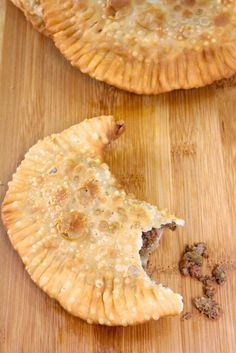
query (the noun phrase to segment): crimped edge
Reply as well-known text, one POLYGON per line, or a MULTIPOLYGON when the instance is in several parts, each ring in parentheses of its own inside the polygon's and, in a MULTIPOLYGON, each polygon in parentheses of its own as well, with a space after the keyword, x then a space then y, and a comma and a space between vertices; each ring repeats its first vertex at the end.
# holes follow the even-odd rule
POLYGON ((33 14, 32 10, 24 0, 11 0, 12 3, 23 12, 26 18, 32 25, 37 31, 45 35, 45 36, 49 36, 49 32, 47 31, 46 26, 44 20, 34 13, 33 14))
POLYGON ((36 13, 32 12, 32 10, 28 4, 28 3, 23 0, 19 0, 22 4, 23 10, 26 18, 32 25, 37 31, 45 35, 45 36, 49 36, 49 32, 47 31, 45 23, 43 18, 39 17, 36 13))
POLYGON ((50 32, 57 47, 71 64, 97 80, 105 82, 118 88, 139 94, 157 94, 177 89, 187 89, 200 87, 208 85, 218 80, 232 76, 236 71, 236 44, 232 43, 226 43, 219 46, 215 45, 210 48, 204 48, 200 51, 196 51, 192 49, 187 49, 177 56, 171 61, 163 60, 157 63, 141 61, 133 58, 130 59, 114 53, 109 50, 95 50, 90 43, 83 42, 80 38, 81 34, 77 34, 76 23, 72 18, 67 17, 70 13, 72 2, 67 0, 63 4, 63 9, 56 7, 56 3, 50 0, 42 0, 46 25, 49 32, 50 32))
MULTIPOLYGON (((39 225, 26 218, 21 211, 25 202, 24 194, 27 190, 27 181, 30 176, 38 173, 38 169, 43 160, 41 152, 43 147, 50 154, 54 149, 47 144, 52 138, 55 142, 58 150, 65 148, 67 143, 70 147, 70 141, 74 137, 78 138, 78 126, 73 126, 58 135, 53 135, 35 144, 26 154, 24 159, 13 176, 13 180, 9 184, 9 188, 2 204, 2 218, 12 245, 19 254, 32 280, 51 297, 57 300, 68 312, 85 320, 89 323, 97 323, 112 326, 124 326, 137 324, 152 319, 156 320, 162 316, 179 314, 183 309, 182 297, 171 290, 152 282, 143 270, 140 277, 131 277, 119 279, 104 278, 104 285, 101 289, 96 287, 93 274, 87 277, 80 273, 75 275, 65 267, 57 267, 53 261, 59 261, 59 264, 63 264, 63 260, 57 258, 55 253, 49 254, 48 250, 42 249, 38 254, 28 254, 27 247, 31 245, 33 235, 33 242, 38 241, 39 225), (53 286, 50 282, 56 273, 51 272, 45 260, 43 267, 39 264, 50 255, 50 267, 52 263, 57 271, 65 271, 66 277, 55 275, 53 286), (61 281, 65 277, 71 280, 72 286, 69 292, 60 290, 65 286, 61 281), (48 270, 50 275, 46 282, 44 275, 48 270), (114 289, 118 290, 120 295, 116 298, 114 289), (164 299, 165 306, 162 305, 164 299), (135 311, 130 310, 134 307, 135 311)), ((88 137, 92 135, 94 125, 101 136, 98 140, 101 145, 106 145, 120 135, 123 130, 123 123, 117 122, 110 116, 97 117, 94 121, 84 120, 80 128, 88 137), (101 137, 106 135, 107 139, 101 137)), ((103 149, 93 141, 96 153, 100 154, 103 149)))

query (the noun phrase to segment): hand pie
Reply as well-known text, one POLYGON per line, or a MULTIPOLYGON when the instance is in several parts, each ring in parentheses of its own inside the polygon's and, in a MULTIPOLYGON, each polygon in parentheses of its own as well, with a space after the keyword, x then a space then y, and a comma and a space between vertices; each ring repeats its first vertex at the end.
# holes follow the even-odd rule
POLYGON ((56 45, 68 60, 82 71, 99 80, 104 81, 119 88, 142 94, 155 94, 181 88, 185 89, 207 85, 217 80, 231 76, 236 72, 236 2, 231 0, 161 0, 157 1, 133 0, 102 0, 98 1, 88 0, 41 0, 44 11, 44 16, 47 28, 54 40, 56 45))
POLYGON ((160 284, 156 285, 148 276, 144 269, 148 254, 157 247, 162 230, 167 227, 172 229, 178 225, 183 225, 183 221, 164 211, 159 211, 156 207, 127 195, 110 172, 102 157, 106 145, 119 136, 124 129, 123 123, 115 122, 111 116, 102 116, 85 121, 62 132, 45 138, 34 145, 29 151, 13 176, 2 207, 2 217, 12 244, 21 257, 30 276, 44 291, 57 300, 66 310, 90 323, 98 323, 108 325, 126 325, 139 323, 167 315, 179 314, 182 309, 182 297, 160 284))
POLYGON ((42 33, 46 35, 48 35, 45 25, 43 17, 42 8, 40 0, 11 0, 14 4, 24 12, 26 18, 31 22, 35 29, 42 33))

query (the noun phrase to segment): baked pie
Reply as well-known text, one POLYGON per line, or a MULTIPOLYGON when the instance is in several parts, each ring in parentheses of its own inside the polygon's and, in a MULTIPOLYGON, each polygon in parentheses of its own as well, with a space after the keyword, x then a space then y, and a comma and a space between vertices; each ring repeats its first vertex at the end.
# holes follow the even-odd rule
POLYGON ((43 8, 46 25, 54 40, 56 45, 68 60, 82 71, 99 80, 104 81, 119 88, 142 94, 155 94, 181 88, 185 89, 207 85, 214 81, 233 75, 236 70, 236 2, 232 0, 125 0, 41 0, 43 8))
POLYGON ((156 284, 150 279, 145 271, 147 256, 157 247, 164 227, 173 229, 178 225, 183 225, 183 221, 165 211, 160 211, 154 206, 126 194, 109 170, 103 159, 103 153, 106 146, 124 131, 124 122, 115 122, 111 116, 102 116, 87 120, 62 132, 45 138, 34 145, 28 152, 13 177, 2 205, 2 217, 12 244, 22 259, 28 272, 35 283, 53 298, 59 301, 66 310, 90 323, 96 323, 108 325, 126 325, 139 323, 167 315, 179 314, 182 309, 182 297, 160 284, 156 284))

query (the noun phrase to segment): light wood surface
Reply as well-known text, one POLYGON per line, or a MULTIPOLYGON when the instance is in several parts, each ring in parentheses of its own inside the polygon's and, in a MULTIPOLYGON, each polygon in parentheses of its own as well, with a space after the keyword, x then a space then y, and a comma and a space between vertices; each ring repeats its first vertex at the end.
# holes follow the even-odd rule
POLYGON ((177 263, 185 243, 202 240, 207 242, 211 250, 209 266, 215 262, 223 262, 228 270, 228 283, 218 290, 217 299, 224 307, 224 315, 219 321, 213 322, 203 317, 194 310, 192 320, 182 322, 179 317, 165 319, 129 328, 111 328, 89 325, 71 316, 33 284, 23 267, 20 259, 13 250, 2 226, 0 240, 0 349, 1 353, 193 353, 234 353, 236 348, 235 330, 236 320, 236 186, 236 78, 203 89, 175 92, 155 97, 138 96, 123 92, 93 80, 74 69, 63 59, 50 40, 35 32, 22 15, 11 3, 0 0, 0 183, 1 201, 6 191, 7 183, 29 147, 39 139, 53 132, 58 132, 86 117, 112 113, 115 117, 124 119, 127 127, 126 133, 108 149, 106 159, 115 175, 120 178, 127 190, 152 203, 168 208, 186 220, 186 226, 174 233, 166 232, 160 247, 152 257, 150 267, 153 278, 184 294, 185 311, 192 311, 191 300, 194 296, 201 294, 201 285, 196 281, 181 277, 177 269, 177 263))

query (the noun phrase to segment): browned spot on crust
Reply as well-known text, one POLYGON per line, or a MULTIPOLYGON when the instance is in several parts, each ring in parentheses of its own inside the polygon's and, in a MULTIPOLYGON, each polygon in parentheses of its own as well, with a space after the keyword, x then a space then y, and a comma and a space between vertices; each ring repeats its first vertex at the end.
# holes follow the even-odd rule
POLYGON ((229 24, 230 20, 230 17, 228 13, 223 13, 215 17, 214 21, 216 26, 227 26, 225 25, 229 24))
POLYGON ((91 196, 91 197, 95 198, 99 191, 99 188, 96 182, 92 181, 89 181, 85 186, 85 187, 87 191, 91 196))
POLYGON ((193 7, 195 5, 196 1, 197 0, 184 0, 182 1, 183 5, 190 7, 193 7))
POLYGON ((79 201, 84 205, 88 202, 89 202, 98 196, 99 192, 99 188, 96 182, 94 181, 89 181, 82 187, 78 189, 77 194, 79 201))
POLYGON ((192 12, 189 10, 185 10, 184 12, 183 10, 182 16, 185 18, 191 18, 192 16, 192 12))
POLYGON ((175 11, 181 11, 182 7, 180 5, 176 5, 174 8, 175 11))
POLYGON ((114 11, 118 11, 123 8, 123 7, 128 6, 131 4, 131 0, 107 0, 107 6, 108 8, 112 8, 114 11))
POLYGON ((52 198, 53 202, 53 204, 57 205, 61 205, 63 202, 64 201, 68 198, 69 194, 68 190, 66 188, 62 187, 60 189, 55 192, 52 198))
POLYGON ((132 8, 131 4, 131 0, 107 0, 107 7, 106 12, 108 17, 116 19, 119 19, 126 16, 131 12, 132 8))
POLYGON ((85 232, 87 225, 87 223, 85 215, 79 212, 75 211, 71 211, 64 214, 60 220, 58 221, 57 226, 58 231, 64 236, 70 238, 77 238, 85 232))
POLYGON ((57 241, 54 237, 54 239, 50 238, 51 239, 46 239, 48 240, 44 241, 44 248, 50 249, 51 248, 56 248, 58 245, 57 241))
POLYGON ((77 167, 78 167, 77 163, 73 160, 71 159, 67 161, 66 162, 66 163, 64 167, 64 170, 65 174, 71 173, 71 171, 72 171, 77 167))
POLYGON ((110 249, 109 251, 109 255, 111 258, 115 258, 117 255, 117 249, 113 248, 115 249, 110 249))
POLYGON ((136 215, 137 219, 140 219, 147 220, 148 216, 146 210, 144 210, 144 209, 140 207, 136 207, 134 210, 134 214, 136 215))
POLYGON ((36 179, 36 183, 40 185, 41 184, 44 182, 44 177, 40 175, 41 176, 37 176, 36 179))
POLYGON ((149 30, 153 30, 151 31, 158 29, 165 23, 166 19, 165 13, 162 10, 155 6, 151 5, 149 6, 148 6, 146 10, 141 13, 140 14, 137 18, 137 23, 141 26, 149 30))

